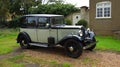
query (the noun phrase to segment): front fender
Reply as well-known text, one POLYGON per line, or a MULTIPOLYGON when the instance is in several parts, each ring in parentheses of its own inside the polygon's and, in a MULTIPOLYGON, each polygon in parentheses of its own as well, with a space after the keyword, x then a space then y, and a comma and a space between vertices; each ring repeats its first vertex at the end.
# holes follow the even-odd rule
POLYGON ((66 36, 57 43, 60 44, 63 46, 64 46, 64 43, 69 39, 73 39, 77 41, 82 42, 82 38, 80 36, 76 35, 70 35, 66 36))
POLYGON ((95 33, 92 31, 90 31, 89 34, 90 34, 90 38, 93 39, 94 36, 95 38, 95 33))

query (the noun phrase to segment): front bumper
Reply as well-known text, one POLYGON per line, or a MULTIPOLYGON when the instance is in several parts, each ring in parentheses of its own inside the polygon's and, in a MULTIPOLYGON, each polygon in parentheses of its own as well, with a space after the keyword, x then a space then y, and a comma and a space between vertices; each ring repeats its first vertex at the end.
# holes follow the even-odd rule
POLYGON ((99 42, 97 41, 93 42, 91 42, 91 43, 83 47, 83 49, 87 49, 93 46, 97 43, 99 42))

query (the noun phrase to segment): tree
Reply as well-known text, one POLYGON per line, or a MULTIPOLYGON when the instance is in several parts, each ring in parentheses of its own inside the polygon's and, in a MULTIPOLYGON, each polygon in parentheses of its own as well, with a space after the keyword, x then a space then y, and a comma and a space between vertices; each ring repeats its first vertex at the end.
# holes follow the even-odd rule
POLYGON ((69 4, 56 3, 54 4, 46 4, 42 5, 40 4, 39 3, 38 8, 31 8, 29 9, 29 13, 32 13, 35 14, 33 13, 37 14, 35 13, 40 14, 60 14, 66 16, 72 13, 73 12, 80 10, 74 6, 75 5, 69 4))
POLYGON ((38 5, 40 2, 41 4, 41 0, 14 0, 14 2, 12 2, 12 7, 11 5, 10 9, 13 14, 14 12, 19 15, 24 14, 22 13, 27 14, 28 12, 28 10, 30 7, 38 5), (21 7, 21 12, 20 10, 21 7), (15 6, 16 6, 16 7, 15 8, 15 6))
POLYGON ((7 18, 8 16, 9 18, 9 8, 8 10, 9 6, 9 0, 0 0, 0 15, 2 19, 0 20, 3 20, 7 18))
POLYGON ((0 0, 0 16, 3 18, 5 18, 11 14, 12 15, 13 14, 17 15, 26 14, 28 13, 28 10, 30 7, 38 5, 40 3, 41 3, 42 0, 0 0), (20 10, 20 8, 23 8, 23 10, 20 10))

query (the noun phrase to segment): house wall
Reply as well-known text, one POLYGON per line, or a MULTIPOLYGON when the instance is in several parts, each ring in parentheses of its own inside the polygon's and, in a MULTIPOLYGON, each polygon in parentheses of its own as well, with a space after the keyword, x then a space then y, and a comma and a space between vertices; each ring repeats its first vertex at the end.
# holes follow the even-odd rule
POLYGON ((80 19, 81 21, 81 14, 79 13, 74 13, 72 17, 73 20, 72 21, 73 23, 71 24, 75 25, 76 25, 76 24, 80 19))
POLYGON ((89 23, 89 11, 88 7, 84 6, 82 7, 81 7, 80 11, 76 12, 73 13, 67 16, 66 18, 72 21, 72 24, 75 25, 79 20, 84 19, 87 21, 88 21, 88 25, 89 23), (77 17, 79 18, 76 18, 77 17))
POLYGON ((119 10, 120 4, 120 0, 90 0, 90 12, 89 10, 90 14, 89 13, 90 21, 90 27, 94 30, 96 34, 101 35, 113 35, 115 31, 119 31, 120 29, 120 8, 119 10), (104 19, 106 18, 98 19, 96 17, 96 3, 101 2, 103 1, 111 1, 112 5, 111 3, 111 18, 108 18, 104 19))

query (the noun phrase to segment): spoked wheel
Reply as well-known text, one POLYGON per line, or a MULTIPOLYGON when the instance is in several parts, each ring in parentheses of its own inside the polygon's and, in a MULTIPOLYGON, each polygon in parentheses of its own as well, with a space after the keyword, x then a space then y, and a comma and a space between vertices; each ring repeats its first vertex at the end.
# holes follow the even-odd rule
POLYGON ((75 40, 71 39, 70 39, 66 41, 65 45, 65 49, 66 53, 69 57, 76 58, 80 56, 82 54, 83 48, 81 43, 75 40))
POLYGON ((20 39, 20 44, 21 48, 26 49, 26 48, 30 48, 29 42, 27 40, 24 36, 21 36, 20 39))

